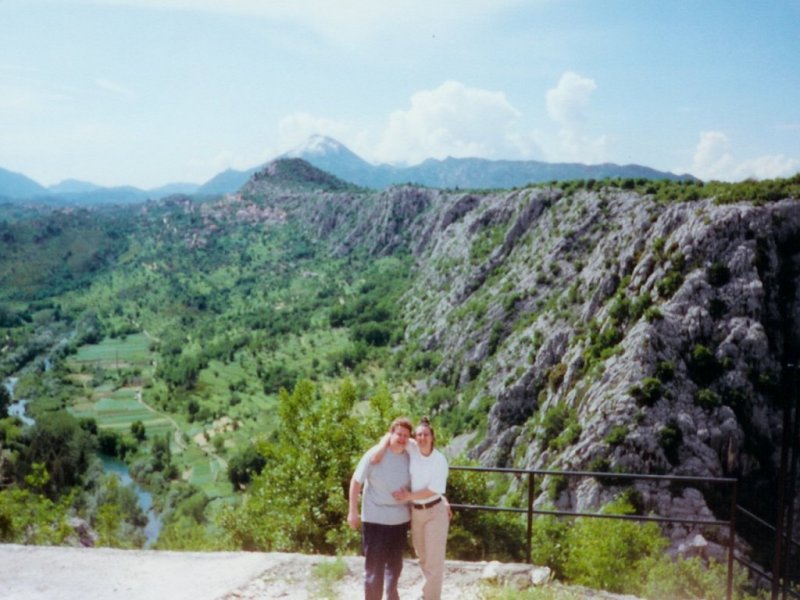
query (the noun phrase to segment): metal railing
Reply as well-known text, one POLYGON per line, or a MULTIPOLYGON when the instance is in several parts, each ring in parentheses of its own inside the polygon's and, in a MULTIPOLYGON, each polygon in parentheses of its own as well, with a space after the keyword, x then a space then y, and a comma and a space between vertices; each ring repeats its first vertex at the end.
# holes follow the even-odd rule
POLYGON ((527 504, 526 508, 516 507, 490 506, 451 503, 452 508, 457 509, 515 513, 527 515, 526 559, 528 563, 532 562, 533 519, 535 515, 547 515, 559 517, 582 517, 650 522, 700 525, 727 528, 727 584, 726 599, 731 600, 733 596, 733 570, 736 524, 738 488, 738 480, 734 478, 719 478, 604 472, 552 470, 458 466, 452 465, 450 471, 470 471, 488 473, 503 473, 518 476, 527 476, 527 504), (641 481, 659 481, 673 483, 700 484, 709 484, 717 486, 731 486, 729 519, 693 519, 651 515, 624 515, 537 509, 534 505, 536 494, 536 477, 552 476, 641 481))
MULTIPOLYGON (((778 594, 777 587, 782 587, 782 598, 789 596, 800 599, 800 592, 789 587, 790 579, 788 571, 781 577, 775 578, 773 573, 765 571, 760 565, 746 560, 740 557, 736 557, 736 561, 743 565, 752 573, 757 575, 769 583, 773 592, 771 596, 777 598, 778 594)), ((737 506, 737 512, 762 528, 767 530, 776 540, 779 536, 776 527, 764 519, 741 506, 737 506)), ((785 542, 782 545, 782 551, 787 553, 787 557, 791 555, 791 551, 800 549, 800 543, 785 531, 781 536, 785 542)), ((780 549, 776 547, 776 551, 780 549)))

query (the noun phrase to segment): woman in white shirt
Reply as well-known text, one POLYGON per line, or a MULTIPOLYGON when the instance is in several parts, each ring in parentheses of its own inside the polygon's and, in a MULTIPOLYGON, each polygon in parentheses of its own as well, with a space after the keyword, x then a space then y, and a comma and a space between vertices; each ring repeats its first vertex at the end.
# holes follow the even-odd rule
POLYGON ((440 600, 444 573, 446 545, 450 518, 449 505, 444 497, 449 469, 445 456, 435 448, 435 433, 427 417, 423 417, 414 432, 414 439, 409 441, 406 447, 410 460, 409 468, 411 479, 411 489, 401 489, 392 493, 396 500, 410 502, 412 507, 411 516, 412 541, 425 579, 423 590, 423 600, 440 600))

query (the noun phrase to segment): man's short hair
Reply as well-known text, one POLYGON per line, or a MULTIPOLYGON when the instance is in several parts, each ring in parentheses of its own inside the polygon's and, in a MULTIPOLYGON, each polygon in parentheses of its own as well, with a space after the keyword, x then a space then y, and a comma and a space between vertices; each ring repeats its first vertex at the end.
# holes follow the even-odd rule
POLYGON ((413 433, 413 425, 410 419, 403 417, 397 417, 391 424, 389 431, 391 433, 393 433, 395 428, 399 426, 408 429, 409 434, 413 433))

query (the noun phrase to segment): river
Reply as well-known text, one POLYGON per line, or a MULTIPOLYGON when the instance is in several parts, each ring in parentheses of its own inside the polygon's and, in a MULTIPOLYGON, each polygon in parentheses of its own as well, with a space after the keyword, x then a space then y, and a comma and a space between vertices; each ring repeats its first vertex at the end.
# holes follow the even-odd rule
MULTIPOLYGON (((14 416, 19 417, 22 422, 26 425, 32 425, 36 422, 33 419, 26 415, 26 408, 28 401, 25 399, 21 399, 9 404, 8 411, 9 416, 14 416)), ((13 398, 14 391, 18 378, 14 377, 11 377, 4 381, 4 385, 11 396, 13 398)))
POLYGON ((145 548, 149 548, 157 539, 161 529, 161 518, 155 510, 153 506, 153 499, 151 494, 139 486, 131 477, 127 465, 122 461, 116 458, 100 454, 104 469, 108 473, 113 473, 120 479, 120 483, 124 486, 132 488, 137 497, 139 506, 145 514, 147 518, 147 523, 144 528, 144 532, 146 537, 145 548))
MULTIPOLYGON (((97 454, 102 462, 105 472, 112 473, 118 477, 123 486, 131 487, 135 493, 140 507, 147 517, 147 523, 144 529, 146 539, 145 544, 146 548, 150 547, 157 540, 162 525, 160 517, 153 507, 152 495, 137 484, 130 475, 127 465, 121 460, 101 454, 97 454)), ((35 420, 26 414, 28 399, 19 399, 9 405, 8 415, 19 417, 23 424, 29 426, 35 424, 35 420)), ((9 377, 3 383, 9 393, 13 397, 18 377, 9 377)))

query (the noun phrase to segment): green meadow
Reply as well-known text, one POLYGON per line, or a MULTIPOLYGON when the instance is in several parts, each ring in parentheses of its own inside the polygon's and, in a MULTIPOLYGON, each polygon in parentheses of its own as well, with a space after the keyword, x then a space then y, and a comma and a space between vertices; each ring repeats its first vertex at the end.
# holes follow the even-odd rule
POLYGON ((143 334, 136 334, 120 338, 106 338, 97 344, 83 346, 79 348, 77 354, 70 359, 69 364, 79 367, 86 365, 98 367, 104 369, 120 369, 133 366, 138 367, 147 367, 155 357, 150 350, 151 341, 143 334))

